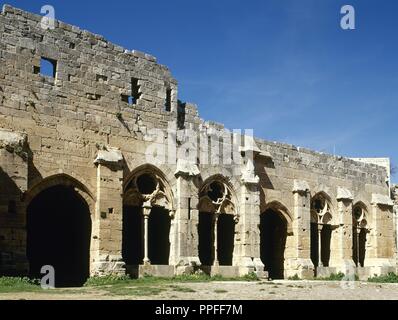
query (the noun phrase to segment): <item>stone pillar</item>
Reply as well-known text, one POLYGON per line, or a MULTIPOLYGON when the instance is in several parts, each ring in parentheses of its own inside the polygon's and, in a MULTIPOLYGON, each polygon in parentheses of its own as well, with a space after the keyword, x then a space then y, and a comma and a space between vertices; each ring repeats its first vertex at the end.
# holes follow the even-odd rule
POLYGON ((251 178, 247 176, 243 176, 241 180, 240 205, 239 216, 235 218, 236 220, 236 232, 235 247, 233 261, 233 266, 240 266, 240 274, 246 274, 255 271, 258 276, 262 277, 265 275, 264 270, 264 265, 260 258, 260 232, 259 228, 260 222, 260 195, 258 183, 260 179, 256 176, 251 178))
POLYGON ((318 267, 323 267, 322 256, 322 235, 323 225, 324 224, 318 223, 317 227, 318 235, 318 267))
POLYGON ((395 239, 395 254, 396 258, 397 274, 398 272, 398 185, 394 185, 392 189, 392 196, 394 203, 394 207, 393 209, 394 215, 395 239))
POLYGON ((123 201, 122 197, 123 191, 123 167, 122 162, 123 158, 121 152, 117 150, 109 147, 105 150, 100 150, 95 161, 97 168, 97 188, 96 211, 92 222, 92 226, 91 265, 91 275, 121 274, 125 274, 124 263, 122 259, 122 219, 123 201))
POLYGON ((293 239, 291 242, 293 246, 292 250, 288 250, 285 256, 285 273, 287 277, 298 275, 301 278, 312 278, 314 275, 314 266, 311 260, 310 239, 310 234, 311 230, 310 225, 310 204, 309 187, 307 181, 295 180, 293 188, 294 206, 294 214, 292 227, 293 239))
POLYGON ((255 271, 258 277, 265 277, 264 266, 260 258, 260 232, 259 228, 260 224, 260 201, 259 178, 256 174, 254 165, 256 157, 271 156, 263 154, 256 144, 250 132, 246 129, 244 139, 244 146, 240 146, 240 138, 234 135, 234 150, 239 151, 235 153, 236 160, 240 159, 235 164, 237 165, 234 172, 240 173, 240 197, 238 200, 239 204, 239 216, 235 216, 236 227, 235 231, 236 235, 233 261, 233 265, 240 267, 240 274, 243 275, 255 271))
POLYGON ((335 221, 336 227, 332 232, 330 267, 336 268, 336 272, 341 272, 348 275, 354 267, 355 269, 355 264, 352 258, 353 238, 353 227, 352 223, 353 219, 353 207, 352 205, 353 197, 350 191, 344 188, 338 187, 337 194, 337 217, 334 217, 333 221, 335 221))
POLYGON ((365 264, 370 267, 372 274, 385 274, 389 272, 396 272, 396 250, 395 248, 393 220, 393 203, 389 196, 378 194, 372 194, 372 202, 371 221, 369 226, 370 232, 368 235, 366 253, 365 264))
POLYGON ((219 266, 218 253, 218 221, 219 215, 218 213, 214 213, 213 216, 213 235, 214 239, 213 243, 214 247, 214 259, 213 266, 219 266))
POLYGON ((171 240, 174 245, 170 260, 172 264, 176 266, 176 273, 179 274, 192 272, 195 266, 200 266, 198 250, 198 238, 197 227, 199 222, 198 201, 198 190, 194 183, 196 178, 200 173, 198 166, 182 159, 178 159, 177 164, 177 169, 175 173, 177 179, 176 188, 175 214, 173 222, 174 233, 171 240))
POLYGON ((150 265, 149 253, 149 241, 148 226, 148 222, 152 207, 150 203, 146 202, 143 204, 143 208, 144 228, 144 253, 143 264, 146 265, 150 265))

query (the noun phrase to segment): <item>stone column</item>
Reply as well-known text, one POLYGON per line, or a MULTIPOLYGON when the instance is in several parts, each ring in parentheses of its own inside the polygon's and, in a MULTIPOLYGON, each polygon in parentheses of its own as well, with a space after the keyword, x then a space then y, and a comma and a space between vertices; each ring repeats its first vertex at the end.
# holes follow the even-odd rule
POLYGON ((200 173, 197 165, 182 159, 178 159, 177 164, 177 168, 175 175, 177 180, 176 187, 175 215, 173 220, 174 232, 172 236, 173 248, 173 252, 171 252, 171 261, 176 267, 176 274, 191 273, 195 267, 200 265, 198 249, 198 235, 197 228, 199 220, 198 203, 198 190, 194 183, 196 178, 200 173))
POLYGON ((357 265, 357 267, 363 267, 363 265, 361 265, 360 258, 360 236, 361 228, 359 226, 355 226, 355 231, 356 231, 355 235, 356 247, 357 265))
POLYGON ((218 213, 214 213, 213 216, 213 232, 214 242, 213 240, 214 248, 214 259, 213 266, 219 266, 218 253, 218 221, 219 215, 218 213))
POLYGON ((312 278, 314 275, 314 266, 311 260, 310 239, 310 234, 311 230, 310 225, 310 204, 309 187, 307 181, 298 180, 294 180, 293 191, 292 189, 294 200, 294 214, 292 227, 293 239, 292 243, 293 247, 291 250, 287 250, 288 255, 285 258, 285 273, 287 277, 298 275, 301 278, 312 278))
POLYGON ((143 205, 143 210, 144 224, 144 253, 143 264, 146 265, 150 265, 149 252, 149 241, 148 226, 148 222, 152 207, 150 203, 146 201, 143 205))
POLYGON ((337 192, 337 215, 334 220, 337 228, 333 232, 331 248, 330 266, 336 268, 336 272, 341 272, 345 274, 351 273, 353 268, 355 268, 355 264, 352 257, 353 239, 353 227, 352 223, 353 219, 352 205, 353 197, 350 191, 344 188, 338 187, 337 192))
POLYGON ((125 274, 124 263, 122 259, 122 219, 123 201, 122 197, 123 191, 123 157, 119 150, 108 147, 106 150, 100 150, 95 161, 97 168, 96 212, 93 218, 91 254, 91 275, 119 274, 125 274))
POLYGON ((318 231, 318 267, 323 267, 322 256, 322 234, 323 224, 319 223, 318 223, 317 227, 318 231))
POLYGON ((370 231, 368 235, 368 244, 365 260, 365 264, 370 267, 372 274, 385 274, 389 272, 396 272, 396 252, 394 239, 395 237, 393 223, 393 203, 389 196, 378 194, 372 194, 372 204, 371 221, 369 225, 370 231))
POLYGON ((260 277, 265 276, 264 265, 260 258, 260 232, 259 228, 260 222, 260 202, 259 177, 254 174, 254 166, 250 156, 250 154, 254 151, 245 149, 245 153, 247 164, 242 172, 239 202, 239 216, 235 217, 236 223, 236 237, 233 261, 233 266, 239 266, 241 275, 254 271, 260 277))
POLYGON ((392 196, 394 203, 393 211, 394 213, 394 219, 395 237, 395 254, 397 263, 396 264, 398 270, 398 185, 396 185, 392 187, 392 196))

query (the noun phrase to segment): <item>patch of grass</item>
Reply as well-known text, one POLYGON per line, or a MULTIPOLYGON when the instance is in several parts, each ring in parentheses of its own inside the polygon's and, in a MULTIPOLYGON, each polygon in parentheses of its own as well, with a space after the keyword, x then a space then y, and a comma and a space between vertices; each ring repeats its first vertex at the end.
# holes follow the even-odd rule
POLYGON ((244 281, 258 281, 259 279, 256 273, 254 272, 250 272, 252 273, 247 274, 242 277, 239 277, 244 281))
POLYGON ((298 274, 293 275, 295 276, 288 277, 288 280, 294 280, 295 281, 302 280, 298 275, 298 274))
POLYGON ((344 273, 340 272, 336 274, 333 273, 329 275, 331 276, 325 277, 316 277, 315 280, 328 281, 340 281, 344 279, 345 275, 344 273))
POLYGON ((103 289, 107 290, 111 295, 126 296, 144 296, 157 295, 164 291, 168 290, 165 288, 150 286, 129 287, 111 286, 103 289))
POLYGON ((270 292, 268 293, 270 294, 276 294, 276 293, 272 291, 270 292))
POLYGON ((174 285, 168 287, 173 291, 177 292, 181 292, 190 293, 197 292, 195 290, 187 287, 178 286, 174 285))
POLYGON ((32 280, 26 277, 21 278, 19 277, 0 277, 0 292, 2 293, 15 292, 25 292, 40 291, 42 290, 40 286, 39 285, 39 281, 37 280, 32 280))
POLYGON ((222 289, 217 289, 213 291, 215 292, 213 293, 226 293, 229 291, 222 289))
POLYGON ((172 281, 189 282, 201 282, 222 281, 259 281, 259 279, 256 274, 253 272, 240 277, 224 277, 220 275, 208 276, 210 275, 204 274, 200 274, 186 275, 176 276, 172 278, 171 277, 172 281))
POLYGON ((113 276, 93 277, 88 279, 84 286, 89 287, 103 286, 114 285, 132 285, 155 284, 164 284, 180 282, 200 282, 223 281, 258 281, 259 279, 255 273, 251 273, 247 275, 240 277, 223 277, 220 275, 210 276, 206 274, 202 273, 198 273, 190 275, 180 275, 170 278, 147 276, 141 277, 143 278, 133 279, 128 276, 113 276))
POLYGON ((386 275, 379 276, 375 275, 372 277, 368 278, 368 282, 381 283, 398 283, 398 275, 394 273, 391 272, 386 275))
POLYGON ((98 276, 89 278, 84 285, 86 287, 104 286, 107 285, 113 285, 121 283, 125 284, 127 282, 133 280, 128 276, 117 276, 109 275, 107 276, 100 277, 98 276))

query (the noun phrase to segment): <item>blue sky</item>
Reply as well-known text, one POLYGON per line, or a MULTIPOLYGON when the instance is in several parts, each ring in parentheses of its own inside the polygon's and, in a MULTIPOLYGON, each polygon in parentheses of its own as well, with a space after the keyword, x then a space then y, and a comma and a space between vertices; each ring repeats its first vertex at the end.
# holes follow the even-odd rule
MULTIPOLYGON (((229 128, 253 128, 256 136, 270 140, 285 142, 325 152, 352 157, 391 157, 393 163, 398 166, 398 40, 398 0, 237 0, 103 1, 16 1, 8 0, 8 4, 30 11, 40 13, 41 5, 52 4, 56 11, 56 18, 104 36, 111 41, 127 48, 147 52, 157 57, 159 62, 168 66, 179 83, 179 99, 199 104, 201 117, 223 123, 229 128), (356 30, 346 32, 340 28, 340 8, 346 4, 353 5, 356 11, 356 30)), ((398 182, 397 174, 393 179, 398 182)))

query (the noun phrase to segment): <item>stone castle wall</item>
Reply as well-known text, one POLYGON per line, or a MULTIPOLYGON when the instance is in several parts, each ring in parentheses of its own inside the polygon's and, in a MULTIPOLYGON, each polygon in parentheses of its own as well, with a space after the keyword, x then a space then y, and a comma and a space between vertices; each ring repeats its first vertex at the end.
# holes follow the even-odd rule
MULTIPOLYGON (((289 275, 313 270, 309 252, 311 198, 319 194, 325 195, 331 205, 333 230, 331 267, 343 269, 351 254, 352 230, 351 212, 354 204, 361 203, 366 208, 371 226, 368 246, 369 264, 377 272, 383 267, 393 267, 389 261, 395 256, 392 209, 387 182, 388 174, 383 167, 319 153, 289 145, 256 139, 257 149, 244 142, 238 142, 242 150, 232 156, 244 161, 242 165, 224 164, 217 149, 233 143, 226 140, 213 142, 211 138, 227 132, 222 125, 202 120, 195 105, 177 102, 178 84, 166 67, 158 64, 153 56, 136 51, 129 51, 111 43, 102 37, 58 21, 54 30, 44 30, 40 25, 42 17, 4 5, 0 18, 0 180, 0 250, 4 253, 3 264, 12 269, 23 271, 28 269, 26 254, 26 209, 32 199, 48 187, 60 184, 73 185, 87 201, 92 217, 92 239, 90 249, 90 266, 92 274, 121 269, 123 265, 121 254, 123 201, 129 183, 142 172, 153 172, 163 183, 173 221, 170 233, 170 266, 191 266, 199 263, 197 226, 199 218, 200 192, 212 179, 223 178, 230 189, 236 220, 233 265, 246 270, 260 269, 260 214, 271 207, 283 213, 288 221, 289 229, 285 257, 285 267, 289 275), (199 161, 189 165, 168 158, 164 163, 149 163, 146 152, 155 145, 160 153, 166 153, 171 140, 179 146, 187 142, 191 132, 200 132, 208 142, 210 165, 199 161), (56 77, 42 76, 39 71, 41 57, 56 62, 56 77), (133 79, 138 79, 139 99, 133 104, 127 102, 126 97, 131 95, 133 79), (171 123, 179 130, 169 137, 166 130, 171 123), (254 154, 253 169, 245 155, 250 152, 254 154), (165 132, 160 141, 152 129, 159 129, 165 132)), ((204 149, 201 144, 198 151, 198 159, 204 149)))

